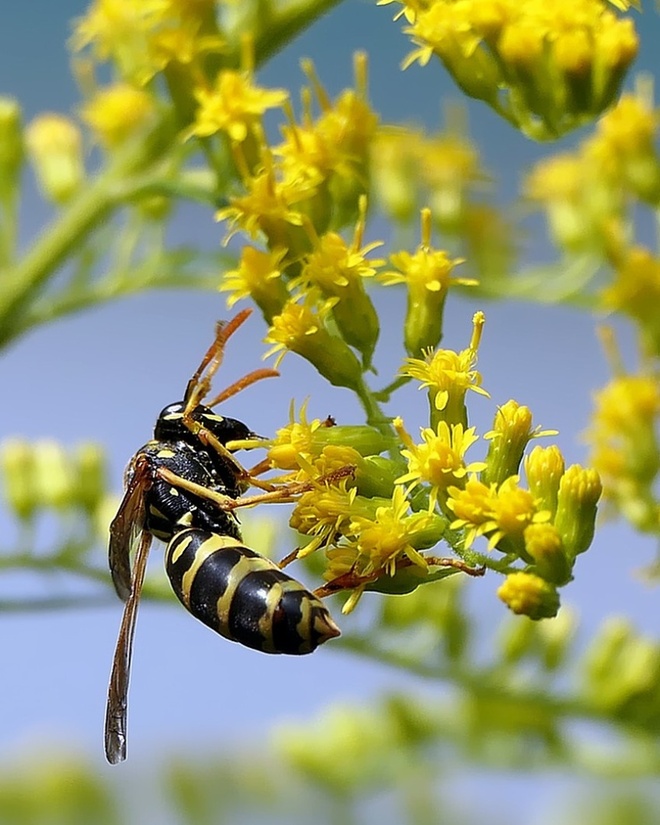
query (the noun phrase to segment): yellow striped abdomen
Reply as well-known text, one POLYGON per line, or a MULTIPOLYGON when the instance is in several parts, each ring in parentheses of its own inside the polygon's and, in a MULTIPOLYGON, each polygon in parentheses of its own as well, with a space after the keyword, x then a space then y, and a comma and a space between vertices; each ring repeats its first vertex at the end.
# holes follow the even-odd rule
POLYGON ((309 653, 328 639, 339 635, 339 631, 324 604, 301 584, 278 568, 273 562, 261 556, 234 538, 199 529, 183 529, 172 538, 166 549, 166 570, 174 591, 181 602, 195 617, 226 638, 263 652, 299 655, 309 653))

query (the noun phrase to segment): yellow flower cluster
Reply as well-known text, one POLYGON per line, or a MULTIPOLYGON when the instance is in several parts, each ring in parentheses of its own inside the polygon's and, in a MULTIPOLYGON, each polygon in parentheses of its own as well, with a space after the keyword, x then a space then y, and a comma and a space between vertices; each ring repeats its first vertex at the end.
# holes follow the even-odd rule
POLYGON ((82 18, 78 20, 71 44, 76 51, 89 46, 97 60, 111 60, 123 79, 129 83, 144 86, 157 74, 168 69, 186 67, 192 74, 200 72, 201 59, 207 54, 221 52, 224 44, 214 21, 215 0, 95 0, 82 18))
POLYGON ((595 394, 595 408, 587 435, 592 448, 590 458, 602 477, 606 496, 638 529, 647 532, 657 532, 660 522, 660 503, 657 496, 656 484, 660 468, 660 444, 658 440, 658 423, 660 419, 660 387, 657 374, 619 374, 595 394))
MULTIPOLYGON (((627 248, 631 235, 628 225, 637 201, 645 205, 656 206, 660 195, 660 156, 656 148, 658 120, 649 89, 641 83, 637 94, 624 94, 618 102, 598 123, 595 133, 583 141, 575 151, 552 156, 539 163, 528 176, 525 191, 527 197, 545 211, 553 240, 561 249, 573 254, 588 253, 610 261, 618 269, 625 267, 630 254, 627 248)), ((609 308, 618 308, 615 300, 609 308)))
POLYGON ((425 66, 434 55, 439 58, 465 93, 486 102, 529 135, 538 138, 556 137, 590 119, 612 103, 620 88, 627 69, 637 54, 638 40, 631 18, 621 18, 601 0, 527 0, 523 3, 510 0, 403 0, 407 23, 406 32, 416 46, 405 62, 406 67, 416 61, 425 66))
POLYGON ((470 347, 462 353, 441 350, 428 353, 424 363, 409 358, 404 369, 407 376, 415 375, 429 394, 429 416, 436 424, 421 428, 421 442, 416 443, 399 417, 394 419, 392 437, 369 427, 337 426, 332 419, 308 421, 305 409, 269 443, 269 466, 285 471, 282 481, 292 480, 312 485, 298 498, 289 524, 308 540, 297 555, 302 557, 321 549, 326 556, 324 596, 344 589, 351 592, 343 610, 351 611, 365 590, 402 594, 457 570, 478 576, 488 565, 508 576, 498 595, 515 611, 537 619, 555 615, 559 605, 558 588, 570 582, 576 557, 588 548, 593 537, 596 508, 601 489, 597 472, 575 465, 566 469, 558 447, 535 448, 525 460, 524 455, 530 440, 555 433, 532 425, 531 411, 511 400, 497 410, 492 430, 483 437, 489 444, 485 460, 467 460, 466 451, 482 442, 474 427, 466 427, 465 395, 470 388, 487 397, 475 366, 484 317, 477 312, 470 347), (426 552, 445 540, 457 557, 440 559, 426 552), (528 488, 521 486, 520 471, 524 464, 528 488), (482 537, 485 553, 478 549, 482 537))

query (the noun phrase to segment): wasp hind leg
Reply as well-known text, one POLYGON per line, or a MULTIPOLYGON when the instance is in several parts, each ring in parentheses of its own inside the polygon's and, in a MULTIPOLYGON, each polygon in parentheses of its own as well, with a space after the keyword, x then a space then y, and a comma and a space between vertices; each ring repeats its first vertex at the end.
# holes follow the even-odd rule
MULTIPOLYGON (((381 573, 366 575, 360 575, 354 568, 312 591, 317 598, 324 598, 345 590, 354 590, 371 584, 381 578, 381 573)), ((449 557, 426 556, 425 559, 429 566, 455 569, 473 577, 482 577, 485 573, 486 567, 473 567, 460 559, 449 557)), ((410 567, 414 564, 410 559, 404 558, 397 562, 397 569, 402 569, 410 567)))

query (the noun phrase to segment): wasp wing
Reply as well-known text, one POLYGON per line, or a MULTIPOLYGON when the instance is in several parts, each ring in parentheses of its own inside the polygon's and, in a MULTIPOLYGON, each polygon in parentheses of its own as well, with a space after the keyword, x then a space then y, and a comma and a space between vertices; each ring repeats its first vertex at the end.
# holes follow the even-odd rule
POLYGON ((126 759, 126 737, 128 693, 133 642, 138 607, 146 570, 148 554, 152 539, 151 534, 143 530, 135 558, 131 588, 125 605, 114 655, 108 690, 105 721, 105 752, 108 762, 114 765, 126 759))
POLYGON ((143 535, 146 513, 145 496, 153 482, 149 463, 145 456, 138 455, 132 465, 130 477, 122 500, 117 513, 110 526, 110 535, 108 555, 109 566, 115 590, 122 601, 126 602, 131 592, 131 557, 133 550, 137 548, 143 535))

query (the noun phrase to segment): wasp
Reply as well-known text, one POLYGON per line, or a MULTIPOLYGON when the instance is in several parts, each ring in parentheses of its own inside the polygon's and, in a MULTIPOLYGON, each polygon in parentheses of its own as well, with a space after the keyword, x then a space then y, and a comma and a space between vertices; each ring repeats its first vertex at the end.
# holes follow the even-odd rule
POLYGON ((165 568, 174 592, 189 612, 222 636, 262 652, 300 655, 309 653, 340 632, 321 600, 278 566, 243 544, 235 509, 265 501, 292 501, 310 485, 290 484, 277 488, 245 470, 233 454, 238 448, 257 445, 260 438, 242 422, 214 413, 215 406, 261 378, 277 375, 276 370, 260 369, 248 374, 207 403, 203 403, 211 388, 211 379, 221 364, 227 340, 250 314, 246 310, 227 323, 218 323, 215 339, 187 385, 183 400, 166 406, 157 417, 153 439, 138 450, 125 473, 125 493, 110 528, 109 565, 116 593, 125 603, 110 676, 105 721, 105 754, 112 765, 126 758, 127 701, 134 631, 150 546, 154 537, 166 542, 165 568), (262 489, 260 495, 244 496, 250 485, 262 489))

